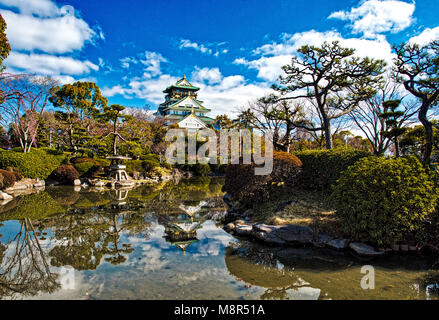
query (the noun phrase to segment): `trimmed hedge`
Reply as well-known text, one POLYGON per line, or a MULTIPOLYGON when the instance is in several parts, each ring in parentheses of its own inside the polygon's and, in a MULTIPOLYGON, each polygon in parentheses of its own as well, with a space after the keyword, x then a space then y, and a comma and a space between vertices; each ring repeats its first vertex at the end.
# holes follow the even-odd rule
POLYGON ((79 179, 80 175, 74 166, 64 164, 59 167, 55 170, 53 172, 50 177, 59 182, 63 184, 73 184, 74 180, 79 179))
POLYGON ((96 170, 92 170, 92 169, 96 169, 97 165, 93 162, 82 162, 74 164, 74 168, 76 169, 80 176, 83 176, 88 174, 96 170))
POLYGON ((70 159, 70 162, 75 165, 75 164, 86 163, 90 162, 94 164, 98 164, 97 163, 94 159, 86 157, 74 157, 70 159))
POLYGON ((16 177, 14 173, 6 170, 1 170, 0 168, 0 190, 6 189, 12 186, 13 186, 16 181, 16 177))
POLYGON ((439 195, 438 180, 437 174, 430 169, 424 167, 418 159, 414 157, 407 158, 389 159, 374 157, 368 157, 359 161, 342 173, 341 177, 330 198, 336 210, 336 214, 340 220, 345 230, 354 240, 374 243, 378 245, 390 245, 402 241, 414 240, 413 235, 422 229, 424 221, 429 214, 434 211, 439 195))
POLYGON ((90 177, 94 177, 98 175, 99 173, 103 173, 103 168, 110 166, 110 161, 106 159, 94 159, 86 157, 75 157, 71 159, 70 160, 70 161, 79 173, 81 177, 85 176, 90 177))
POLYGON ((270 175, 255 175, 255 164, 247 165, 242 164, 236 165, 232 164, 227 167, 225 183, 223 190, 229 194, 234 200, 239 201, 245 205, 253 201, 263 200, 274 193, 278 187, 285 185, 295 185, 301 170, 302 162, 294 155, 284 152, 274 152, 273 157, 273 169, 270 175))
POLYGON ((55 155, 50 151, 38 149, 32 149, 30 153, 25 153, 2 150, 0 148, 0 169, 5 169, 9 167, 16 167, 22 175, 27 178, 33 178, 46 179, 63 161, 66 157, 64 154, 60 155, 55 155))
POLYGON ((330 190, 331 186, 335 184, 340 177, 340 174, 350 166, 355 164, 358 160, 372 155, 366 151, 347 149, 333 149, 331 150, 311 150, 292 153, 295 155, 302 161, 302 172, 299 183, 303 188, 311 190, 330 190))
POLYGON ((17 181, 19 181, 23 179, 23 175, 21 174, 17 168, 12 167, 8 167, 7 170, 8 171, 14 174, 16 182, 17 181))
POLYGON ((145 155, 141 157, 141 160, 130 160, 126 162, 127 172, 131 174, 135 171, 145 173, 149 172, 153 169, 161 166, 160 163, 159 156, 150 154, 152 155, 145 155))

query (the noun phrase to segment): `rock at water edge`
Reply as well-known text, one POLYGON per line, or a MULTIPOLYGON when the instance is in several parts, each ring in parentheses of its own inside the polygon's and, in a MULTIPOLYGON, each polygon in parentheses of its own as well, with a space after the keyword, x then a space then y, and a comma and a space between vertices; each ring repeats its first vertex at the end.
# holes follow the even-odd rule
POLYGON ((377 251, 372 247, 363 243, 350 243, 349 247, 356 253, 359 255, 364 256, 379 256, 384 254, 384 252, 377 251))

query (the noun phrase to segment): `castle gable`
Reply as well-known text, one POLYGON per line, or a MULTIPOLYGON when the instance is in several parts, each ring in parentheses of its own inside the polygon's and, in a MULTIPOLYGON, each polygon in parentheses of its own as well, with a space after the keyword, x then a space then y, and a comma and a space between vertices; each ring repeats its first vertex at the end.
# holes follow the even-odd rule
POLYGON ((169 107, 176 108, 186 108, 190 109, 193 108, 197 109, 200 108, 204 109, 204 107, 199 103, 191 97, 187 97, 183 99, 174 104, 169 106, 169 107))
POLYGON ((190 115, 179 122, 177 123, 180 128, 185 129, 202 129, 206 128, 206 127, 205 123, 198 118, 192 114, 190 115))

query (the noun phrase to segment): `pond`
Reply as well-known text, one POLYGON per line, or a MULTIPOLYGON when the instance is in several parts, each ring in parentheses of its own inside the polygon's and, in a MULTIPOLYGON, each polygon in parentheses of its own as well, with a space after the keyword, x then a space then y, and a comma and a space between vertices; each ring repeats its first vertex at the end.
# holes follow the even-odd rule
POLYGON ((439 299, 439 259, 433 256, 423 257, 417 255, 393 256, 372 260, 359 259, 349 254, 309 248, 271 248, 242 239, 235 238, 224 231, 218 219, 226 210, 221 189, 223 182, 222 178, 201 178, 192 180, 184 180, 177 184, 169 183, 156 186, 143 186, 129 190, 75 189, 71 187, 51 187, 39 193, 18 198, 0 208, 0 299, 268 299, 439 299), (363 265, 372 265, 375 270, 375 290, 365 290, 360 287, 363 265))

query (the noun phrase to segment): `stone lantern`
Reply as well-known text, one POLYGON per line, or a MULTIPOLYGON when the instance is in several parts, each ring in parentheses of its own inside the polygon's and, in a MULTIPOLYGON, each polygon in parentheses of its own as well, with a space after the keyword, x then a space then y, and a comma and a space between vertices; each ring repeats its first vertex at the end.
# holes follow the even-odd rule
POLYGON ((117 185, 122 186, 133 186, 134 182, 130 180, 129 176, 126 172, 126 166, 122 164, 124 160, 130 160, 131 158, 123 156, 118 155, 114 155, 112 156, 106 157, 106 159, 111 160, 110 172, 108 178, 111 180, 115 180, 117 185))

